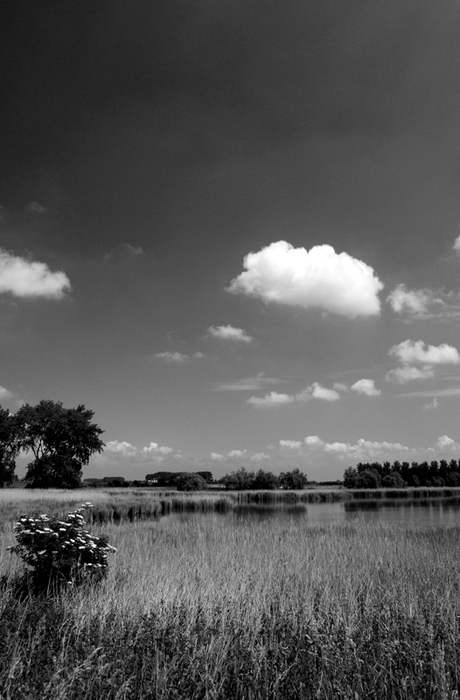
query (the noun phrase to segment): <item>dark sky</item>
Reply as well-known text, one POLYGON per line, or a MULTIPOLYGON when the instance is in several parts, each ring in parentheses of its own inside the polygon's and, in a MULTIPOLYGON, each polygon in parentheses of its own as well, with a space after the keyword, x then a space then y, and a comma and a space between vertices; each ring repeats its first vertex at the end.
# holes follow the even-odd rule
POLYGON ((0 348, 5 406, 51 398, 73 405, 81 401, 94 410, 110 447, 87 474, 119 472, 137 477, 159 465, 192 469, 206 464, 222 473, 243 464, 279 470, 289 463, 304 467, 312 478, 341 476, 346 460, 427 456, 434 450, 453 451, 459 443, 457 360, 439 348, 458 346, 458 254, 454 244, 459 235, 460 9, 457 2, 288 1, 125 1, 8 0, 0 8, 2 106, 0 112, 0 247, 5 253, 0 275, 0 348), (69 283, 54 295, 37 286, 27 294, 18 291, 15 261, 43 263, 50 275, 61 270, 69 283), (274 268, 286 271, 288 256, 271 246, 279 240, 293 245, 296 276, 280 282, 274 268), (299 251, 327 245, 348 259, 321 254, 317 269, 299 251), (353 261, 366 265, 384 288, 360 287, 362 268, 353 261), (358 295, 380 309, 353 315, 358 295), (262 252, 253 267, 245 268, 242 260, 250 253, 262 252), (349 280, 358 290, 345 309, 349 280), (301 275, 317 286, 298 288, 301 275), (406 349, 388 352, 410 340, 410 361, 406 349), (238 278, 236 293, 225 291, 238 278), (338 393, 322 395, 314 386, 338 393), (322 445, 304 439, 317 435, 322 445))

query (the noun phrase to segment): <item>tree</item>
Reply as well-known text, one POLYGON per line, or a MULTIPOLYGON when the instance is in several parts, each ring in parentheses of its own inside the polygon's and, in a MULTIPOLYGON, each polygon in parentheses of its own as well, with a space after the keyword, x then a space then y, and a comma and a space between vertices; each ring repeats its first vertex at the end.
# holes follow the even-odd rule
POLYGON ((232 472, 232 473, 221 478, 221 483, 224 484, 227 490, 252 490, 255 477, 254 472, 248 472, 243 466, 239 470, 232 472))
POLYGON ((308 481, 307 476, 303 473, 297 468, 292 470, 292 471, 280 474, 278 481, 281 488, 292 490, 298 490, 306 488, 308 481))
POLYGON ((24 434, 20 423, 15 415, 11 414, 8 409, 3 409, 0 405, 0 489, 14 481, 14 476, 16 463, 16 459, 23 444, 24 434))
POLYGON ((178 491, 201 491, 206 490, 206 481, 197 473, 180 473, 176 478, 175 483, 178 491))
POLYGON ((260 469, 255 475, 253 485, 252 483, 252 488, 258 490, 272 490, 276 488, 278 484, 278 478, 271 472, 260 469))
POLYGON ((99 436, 104 432, 97 424, 91 422, 94 412, 80 405, 76 408, 68 409, 63 407, 62 403, 43 399, 37 406, 27 404, 21 407, 16 415, 23 434, 22 446, 27 450, 31 450, 35 458, 28 466, 25 480, 29 488, 78 488, 81 484, 82 466, 88 464, 90 456, 94 453, 102 451, 104 444, 99 436))

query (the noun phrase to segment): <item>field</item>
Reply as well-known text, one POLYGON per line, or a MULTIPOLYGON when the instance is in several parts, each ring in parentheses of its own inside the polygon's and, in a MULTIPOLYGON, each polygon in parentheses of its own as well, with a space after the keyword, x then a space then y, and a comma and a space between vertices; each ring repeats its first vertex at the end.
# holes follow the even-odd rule
MULTIPOLYGON (((14 541, 11 519, 2 517, 13 508, 4 491, 0 540, 0 573, 3 577, 0 598, 0 700, 47 700, 248 699, 345 698, 351 700, 398 698, 454 700, 460 691, 460 584, 459 529, 412 530, 360 522, 322 526, 291 521, 288 525, 267 521, 232 521, 198 517, 181 524, 167 519, 93 523, 93 533, 105 532, 118 550, 111 558, 108 577, 101 585, 65 591, 59 598, 15 600, 11 586, 22 565, 5 548, 14 541)), ((100 500, 99 507, 108 507, 112 494, 84 492, 84 500, 100 500)), ((41 509, 45 494, 19 506, 23 513, 41 509)), ((54 508, 68 508, 73 494, 53 494, 54 508)))

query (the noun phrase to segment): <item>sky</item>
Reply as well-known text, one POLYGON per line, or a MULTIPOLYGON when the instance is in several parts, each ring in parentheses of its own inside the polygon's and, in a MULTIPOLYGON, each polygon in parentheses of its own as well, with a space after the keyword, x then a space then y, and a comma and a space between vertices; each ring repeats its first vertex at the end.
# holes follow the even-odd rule
POLYGON ((216 478, 242 467, 280 472, 299 467, 312 480, 334 480, 360 461, 413 461, 460 458, 460 5, 452 0, 338 1, 186 0, 50 0, 41 3, 5 0, 0 11, 2 99, 0 128, 0 404, 14 412, 21 405, 51 398, 70 408, 84 403, 104 431, 105 450, 84 468, 84 477, 119 475, 136 480, 156 471, 211 470, 216 478))

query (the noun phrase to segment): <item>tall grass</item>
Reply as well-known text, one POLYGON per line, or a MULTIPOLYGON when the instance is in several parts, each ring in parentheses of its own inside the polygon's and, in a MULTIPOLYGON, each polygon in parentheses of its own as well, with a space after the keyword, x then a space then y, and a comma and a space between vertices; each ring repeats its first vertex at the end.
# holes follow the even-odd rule
MULTIPOLYGON (((163 519, 153 523, 109 524, 103 528, 119 551, 112 559, 107 580, 100 586, 67 592, 57 599, 19 603, 13 599, 11 583, 18 566, 11 555, 0 559, 5 581, 0 597, 0 697, 10 700, 175 699, 298 699, 314 698, 455 700, 460 689, 460 562, 458 548, 460 529, 418 530, 355 522, 343 524, 310 525, 306 522, 255 521, 207 517, 180 524, 163 519)), ((0 538, 0 551, 13 541, 12 530, 6 527, 0 538)))

